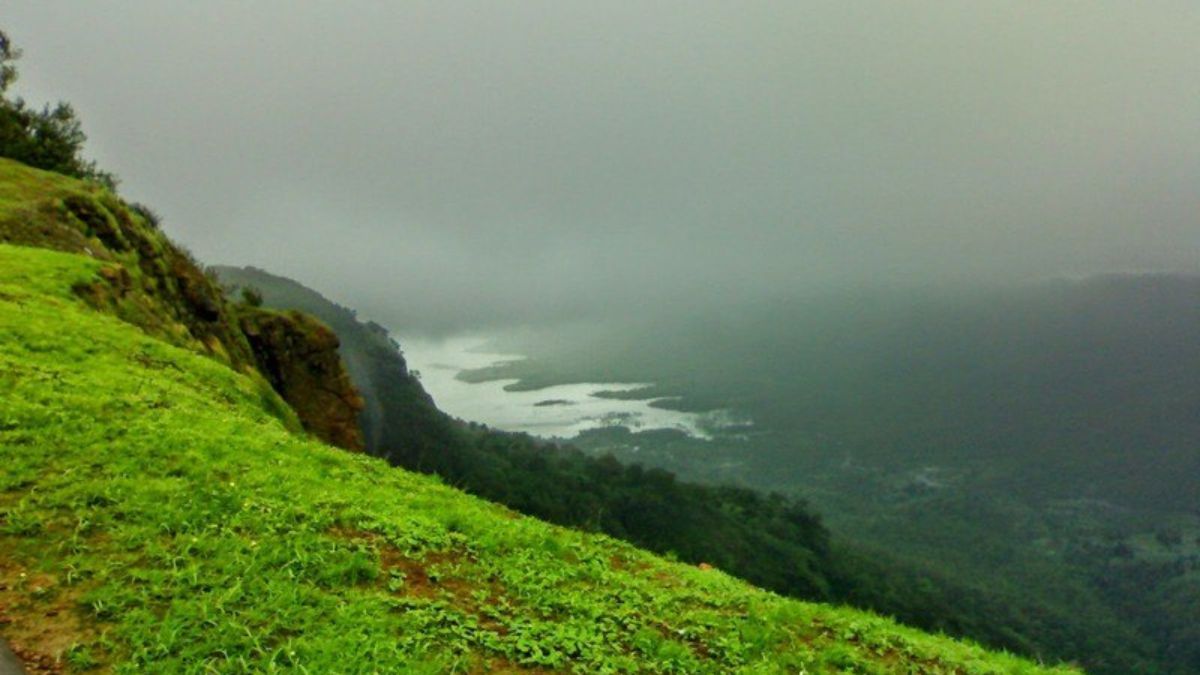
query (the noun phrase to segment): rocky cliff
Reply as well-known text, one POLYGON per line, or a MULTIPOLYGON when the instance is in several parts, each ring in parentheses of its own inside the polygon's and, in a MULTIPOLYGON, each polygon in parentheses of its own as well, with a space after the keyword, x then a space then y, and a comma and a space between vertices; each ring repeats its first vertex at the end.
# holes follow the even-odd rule
POLYGON ((434 403, 419 381, 408 368, 400 347, 382 326, 358 318, 355 312, 294 281, 259 269, 216 266, 216 270, 223 284, 232 287, 251 288, 260 292, 266 306, 281 310, 297 310, 317 317, 336 333, 340 341, 339 352, 353 383, 361 393, 365 407, 359 417, 367 451, 402 466, 429 471, 446 464, 451 448, 463 442, 455 437, 454 424, 434 403))
POLYGON ((74 291, 94 306, 116 315, 160 339, 204 353, 242 372, 261 376, 295 410, 304 428, 323 440, 348 449, 361 450, 364 444, 356 422, 362 403, 337 355, 337 338, 327 327, 299 313, 272 314, 228 300, 214 277, 159 229, 155 217, 143 208, 126 203, 103 187, 32 168, 0 157, 0 242, 77 253, 120 265, 103 268, 97 280, 79 285, 74 291))
POLYGON ((347 449, 360 451, 365 447, 357 416, 363 407, 363 400, 351 382, 338 355, 339 340, 332 330, 312 317, 298 312, 278 312, 257 308, 243 307, 239 312, 240 326, 250 344, 260 371, 300 417, 305 429, 329 443, 347 449))

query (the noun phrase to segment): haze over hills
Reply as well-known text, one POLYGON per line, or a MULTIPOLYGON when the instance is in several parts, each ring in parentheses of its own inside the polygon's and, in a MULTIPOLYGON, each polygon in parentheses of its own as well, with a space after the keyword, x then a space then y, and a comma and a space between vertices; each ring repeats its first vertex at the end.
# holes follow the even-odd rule
POLYGON ((1115 275, 1015 287, 923 293, 855 293, 809 301, 730 310, 718 316, 665 315, 652 322, 573 326, 497 336, 498 348, 532 357, 478 373, 471 377, 524 378, 519 388, 588 379, 640 377, 658 383, 646 396, 675 395, 686 409, 734 408, 755 423, 705 443, 679 435, 599 431, 586 433, 572 442, 589 451, 665 467, 696 480, 742 483, 806 496, 841 536, 969 586, 982 585, 1004 598, 1039 599, 1073 616, 1139 628, 1162 666, 1189 673, 1199 668, 1194 638, 1200 543, 1200 277, 1184 275, 1115 275))
MULTIPOLYGON (((341 361, 329 360, 327 328, 307 315, 262 309, 251 293, 239 304, 223 297, 213 279, 158 231, 148 211, 132 208, 103 187, 0 159, 0 361, 4 472, 0 477, 0 632, 26 667, 48 671, 109 669, 277 671, 510 672, 534 668, 579 672, 790 672, 798 670, 895 669, 989 673, 1054 672, 1026 661, 911 630, 868 614, 786 599, 751 587, 712 568, 671 563, 606 537, 550 527, 410 472, 353 454, 359 440, 323 423, 364 405, 343 392, 341 361), (322 435, 348 442, 342 450, 318 442, 322 435), (340 393, 317 407, 305 403, 331 391, 340 393)), ((662 528, 702 548, 732 536, 754 553, 773 548, 775 563, 787 561, 782 544, 819 543, 824 530, 805 510, 780 498, 764 500, 751 492, 678 485, 664 472, 626 471, 616 462, 592 463, 573 457, 576 468, 604 467, 587 485, 623 486, 629 498, 641 477, 661 502, 629 504, 659 516, 628 521, 662 528), (739 519, 712 507, 722 498, 742 508, 739 519)), ((467 471, 483 471, 522 450, 488 453, 450 442, 438 449, 447 466, 473 459, 467 471)), ((784 578, 819 578, 818 550, 807 550, 810 564, 779 569, 784 578)), ((552 449, 531 447, 523 452, 548 467, 552 449)), ((430 406, 433 420, 407 422, 416 427, 451 422, 430 406)), ((476 438, 494 445, 503 435, 475 432, 476 438)), ((567 476, 543 471, 526 474, 547 481, 567 476)), ((405 405, 429 406, 420 389, 405 405)))
POLYGON ((55 2, 10 0, 4 19, 27 53, 18 92, 34 102, 68 97, 87 120, 95 157, 123 178, 126 192, 165 214, 164 225, 205 260, 259 267, 300 281, 386 325, 429 331, 659 314, 682 302, 716 314, 767 299, 854 289, 951 287, 1133 270, 1200 272, 1200 238, 1197 234, 1200 100, 1194 95, 1200 10, 1187 0, 1095 6, 1032 0, 954 4, 933 0, 857 5, 831 0, 800 3, 770 0, 743 7, 718 0, 574 3, 532 0, 515 7, 452 0, 296 6, 285 0, 215 0, 167 9, 152 0, 72 7, 70 23, 55 2))
MULTIPOLYGON (((780 329, 779 313, 770 313, 778 340, 771 351, 767 332, 744 344, 745 328, 757 325, 745 316, 732 317, 736 332, 686 326, 670 338, 632 324, 541 335, 558 350, 529 338, 497 338, 505 350, 527 350, 534 357, 475 377, 525 376, 521 389, 554 382, 655 375, 656 393, 683 393, 686 406, 734 405, 757 414, 750 433, 740 428, 705 441, 670 431, 632 433, 619 427, 587 432, 568 442, 599 456, 612 452, 626 462, 664 466, 686 477, 721 483, 734 481, 811 497, 833 524, 831 550, 818 566, 822 591, 807 583, 767 581, 748 559, 732 566, 780 591, 808 597, 830 597, 899 616, 905 620, 1030 653, 1073 658, 1103 673, 1151 669, 1154 662, 1187 671, 1193 611, 1189 602, 1200 522, 1164 499, 1159 508, 1080 495, 1089 463, 1078 462, 1078 475, 1054 485, 1023 485, 1018 477, 1037 473, 1037 466, 1071 461, 1069 445, 1058 454, 1013 455, 1009 462, 988 462, 977 455, 879 453, 863 452, 847 463, 848 442, 823 457, 823 450, 841 439, 831 418, 822 437, 805 445, 788 444, 799 432, 778 422, 788 416, 807 420, 802 400, 829 401, 837 384, 837 365, 859 358, 830 358, 829 353, 871 345, 888 365, 887 351, 912 348, 899 326, 910 325, 931 343, 918 357, 933 358, 939 326, 948 342, 976 316, 960 298, 902 311, 914 323, 902 324, 880 313, 892 303, 863 304, 864 313, 846 317, 838 305, 826 306, 826 336, 857 335, 858 343, 821 339, 815 331, 800 331, 826 350, 817 362, 827 368, 822 394, 806 398, 762 387, 769 377, 737 370, 746 380, 723 381, 725 363, 754 364, 771 373, 803 365, 794 335, 780 329), (893 327, 889 332, 843 331, 852 320, 893 327), (1154 535, 1180 537, 1180 546, 1161 549, 1154 535), (716 354, 721 344, 729 360, 706 361, 698 356, 716 354), (709 339, 708 344, 690 345, 685 334, 709 339), (772 408, 750 408, 749 401, 766 401, 772 408), (788 451, 808 454, 789 459, 788 451)), ((1063 286, 1064 298, 1040 308, 1027 302, 1042 293, 996 294, 992 308, 1026 318, 1010 334, 1078 337, 1061 326, 1063 305, 1094 306, 1093 316, 1111 316, 1119 301, 1180 312, 1150 312, 1185 326, 1195 317, 1186 301, 1195 279, 1130 277, 1063 286)), ((495 466, 491 451, 460 441, 457 452, 473 459, 453 463, 447 456, 425 465, 470 490, 562 523, 573 517, 542 500, 543 482, 562 483, 579 462, 526 464, 503 481, 511 486, 532 480, 542 488, 500 490, 483 466, 495 466)), ((253 269, 218 268, 224 283, 261 290, 268 306, 302 308, 337 324, 341 334, 381 335, 378 328, 353 321, 353 314, 290 280, 253 269)), ((965 383, 918 379, 899 395, 909 403, 955 386, 983 386, 984 371, 973 373, 965 383)), ((1187 333, 1162 331, 1142 320, 1137 329, 1163 336, 1163 350, 1187 354, 1190 343, 1171 342, 1187 333)), ((984 356, 991 345, 1002 345, 1009 365, 1022 349, 999 333, 977 349, 984 356)), ((646 530, 627 531, 604 529, 656 547, 646 530)), ((674 535, 672 549, 687 558, 699 553, 674 535)), ((1097 333, 1108 344, 1129 344, 1114 332, 1097 333)), ((351 338, 342 349, 352 363, 358 338, 351 338)), ((954 368, 925 362, 932 373, 956 372, 954 368)), ((1129 471, 1108 478, 1113 486, 1129 478, 1129 471)), ((1012 412, 990 408, 974 414, 1008 415, 1012 412)), ((1040 350, 1027 346, 1025 355, 1045 360, 1040 350)), ((927 443, 952 437, 927 433, 927 443)), ((711 549, 695 560, 723 555, 711 549)), ((853 391, 857 381, 842 384, 843 391, 853 391)), ((1158 390, 1147 389, 1138 395, 1152 398, 1158 390)), ((393 344, 391 361, 402 359, 393 344)), ((387 455, 387 440, 376 451, 387 455)))
POLYGON ((1195 511, 1196 439, 1200 437, 1200 342, 1200 275, 1120 275, 1012 287, 919 293, 864 292, 730 309, 716 316, 678 312, 653 320, 604 325, 584 323, 497 338, 500 346, 532 357, 489 372, 488 377, 524 377, 527 386, 555 381, 642 377, 659 383, 653 394, 683 395, 682 408, 707 409, 732 406, 748 413, 771 439, 745 457, 745 476, 774 476, 792 466, 800 477, 814 466, 849 462, 913 469, 929 464, 977 468, 1001 480, 1023 477, 1010 487, 1034 498, 1093 497, 1128 506, 1195 511))
POLYGON ((83 6, 16 0, 5 5, 0 50, 0 438, 0 614, 0 632, 31 669, 388 670, 671 672, 1037 672, 1032 663, 1076 663, 1094 673, 1200 674, 1200 183, 1199 97, 1200 5, 1176 1, 1092 7, 1021 0, 954 5, 926 0, 865 7, 846 2, 481 3, 353 0, 333 5, 217 0, 168 8, 149 0, 83 6), (984 644, 984 649, 923 634, 860 611, 984 644))

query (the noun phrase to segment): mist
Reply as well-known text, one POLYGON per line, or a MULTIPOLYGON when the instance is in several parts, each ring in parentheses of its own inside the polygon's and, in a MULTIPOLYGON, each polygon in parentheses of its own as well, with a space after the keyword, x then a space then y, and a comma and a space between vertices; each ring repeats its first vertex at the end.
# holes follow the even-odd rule
POLYGON ((155 1, 84 4, 40 0, 5 3, 4 25, 26 54, 17 91, 32 101, 67 99, 77 107, 99 164, 121 175, 123 193, 162 212, 167 232, 208 262, 257 265, 302 281, 389 325, 428 331, 657 312, 681 304, 719 305, 856 287, 955 286, 1121 271, 1197 271, 1200 265, 1200 7, 1193 3, 905 2, 901 3, 523 2, 166 3, 155 1))

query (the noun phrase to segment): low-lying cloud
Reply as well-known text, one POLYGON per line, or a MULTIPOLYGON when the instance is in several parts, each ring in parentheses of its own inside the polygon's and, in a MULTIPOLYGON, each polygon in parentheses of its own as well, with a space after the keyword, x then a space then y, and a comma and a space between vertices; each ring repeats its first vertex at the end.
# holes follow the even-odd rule
POLYGON ((844 286, 982 282, 1131 269, 1197 269, 1200 262, 1200 7, 1194 3, 896 2, 521 2, 164 3, 152 0, 91 4, 29 0, 6 3, 4 26, 25 50, 20 91, 33 101, 62 98, 75 102, 92 138, 93 154, 124 178, 124 191, 165 214, 168 231, 207 261, 259 266, 299 279, 390 324, 436 328, 652 310, 685 297, 727 301, 844 286))

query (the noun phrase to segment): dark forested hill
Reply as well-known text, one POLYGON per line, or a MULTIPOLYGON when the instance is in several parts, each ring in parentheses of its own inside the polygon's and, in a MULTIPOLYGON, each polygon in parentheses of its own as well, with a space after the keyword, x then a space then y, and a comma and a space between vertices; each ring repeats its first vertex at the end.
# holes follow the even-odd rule
POLYGON ((556 328, 502 342, 497 348, 531 356, 481 375, 496 378, 522 378, 524 384, 640 379, 659 383, 651 395, 680 397, 689 409, 732 408, 755 424, 709 443, 606 431, 575 440, 579 448, 665 467, 687 478, 744 483, 806 495, 840 536, 907 561, 936 578, 1003 596, 1007 608, 1030 602, 1042 609, 1019 612, 1089 637, 1076 647, 1089 667, 1106 672, 1200 672, 1195 626, 1200 624, 1200 575, 1200 277, 1181 274, 1127 274, 984 288, 860 291, 734 307, 689 307, 650 320, 556 328), (1121 644, 1139 645, 1155 666, 1117 665, 1100 655, 1122 650, 1121 644))

